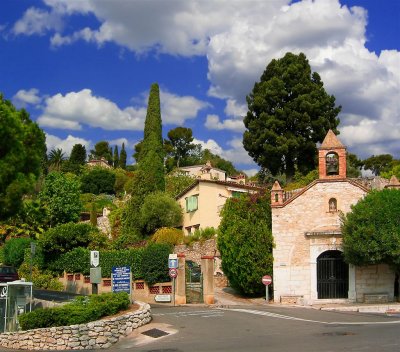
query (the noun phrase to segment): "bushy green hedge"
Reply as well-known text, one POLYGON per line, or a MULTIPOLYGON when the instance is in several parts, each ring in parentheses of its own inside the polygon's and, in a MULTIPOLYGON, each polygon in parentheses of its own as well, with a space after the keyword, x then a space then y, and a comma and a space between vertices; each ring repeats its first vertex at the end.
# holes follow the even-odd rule
POLYGON ((123 291, 118 293, 107 293, 99 295, 93 295, 86 297, 79 297, 73 302, 60 307, 38 309, 28 313, 23 314, 19 316, 19 322, 22 330, 27 330, 31 329, 81 324, 100 319, 101 317, 112 315, 128 308, 130 303, 128 294, 123 291))
MULTIPOLYGON (((153 244, 143 248, 135 248, 120 250, 100 251, 100 265, 102 273, 102 277, 111 277, 112 266, 131 266, 132 279, 144 279, 147 283, 152 284, 158 282, 166 282, 170 281, 168 273, 168 256, 172 251, 172 246, 165 244, 153 244)), ((60 258, 49 265, 49 269, 55 272, 61 273, 65 271, 69 273, 81 273, 87 276, 90 272, 90 250, 85 248, 80 247, 72 250, 60 256, 60 258)))
POLYGON ((24 253, 26 248, 30 247, 30 243, 33 241, 29 238, 20 237, 22 238, 12 238, 6 241, 3 248, 4 252, 4 264, 11 265, 17 268, 21 265, 24 260, 24 253))

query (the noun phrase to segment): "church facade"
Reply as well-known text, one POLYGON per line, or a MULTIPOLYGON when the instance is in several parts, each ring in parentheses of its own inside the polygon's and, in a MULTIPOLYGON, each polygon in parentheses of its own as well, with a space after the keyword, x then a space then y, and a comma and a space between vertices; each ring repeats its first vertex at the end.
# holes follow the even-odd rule
POLYGON ((352 205, 356 203, 370 191, 364 183, 346 177, 346 149, 332 131, 329 131, 319 149, 319 178, 304 188, 295 192, 285 192, 276 181, 271 191, 272 223, 272 232, 275 240, 273 273, 274 279, 274 302, 305 304, 313 304, 331 302, 347 302, 390 301, 394 299, 395 274, 387 265, 375 265, 363 267, 356 267, 343 261, 342 240, 340 224, 340 214, 349 212, 352 205))

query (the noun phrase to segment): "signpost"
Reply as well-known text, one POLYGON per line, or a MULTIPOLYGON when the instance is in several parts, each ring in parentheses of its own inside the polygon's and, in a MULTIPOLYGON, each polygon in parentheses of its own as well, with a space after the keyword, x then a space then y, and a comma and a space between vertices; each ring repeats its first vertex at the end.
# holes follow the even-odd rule
POLYGON ((173 304, 175 307, 175 280, 178 274, 178 261, 177 254, 169 254, 168 263, 169 272, 169 276, 173 279, 173 304))
POLYGON ((269 303, 268 287, 272 282, 272 277, 270 275, 266 275, 262 277, 262 282, 266 287, 266 303, 269 303))
POLYGON ((112 267, 112 271, 111 275, 112 281, 112 292, 127 292, 131 297, 131 286, 132 288, 131 279, 131 268, 128 266, 123 266, 121 267, 112 267))
POLYGON ((99 266, 99 251, 90 251, 90 266, 91 264, 90 273, 90 279, 92 286, 92 294, 97 294, 98 292, 98 284, 101 283, 101 269, 99 266))

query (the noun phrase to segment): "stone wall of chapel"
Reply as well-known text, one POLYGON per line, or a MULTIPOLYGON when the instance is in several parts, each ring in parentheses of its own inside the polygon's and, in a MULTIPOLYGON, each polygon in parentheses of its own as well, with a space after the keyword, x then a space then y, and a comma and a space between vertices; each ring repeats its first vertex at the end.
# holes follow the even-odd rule
POLYGON ((356 292, 357 302, 365 302, 365 295, 380 294, 387 295, 388 301, 394 301, 394 288, 395 274, 393 270, 388 266, 384 264, 374 265, 360 267, 356 267, 356 292))
POLYGON ((272 232, 274 236, 275 246, 273 253, 274 257, 274 290, 275 300, 279 301, 281 296, 288 295, 300 295, 306 301, 311 299, 310 289, 311 285, 310 268, 311 263, 310 252, 310 245, 316 245, 321 246, 321 250, 326 246, 326 250, 340 247, 341 239, 330 236, 317 236, 309 237, 305 236, 305 232, 314 231, 322 231, 328 228, 336 228, 340 226, 339 212, 347 213, 352 205, 365 195, 365 191, 345 181, 325 182, 316 184, 304 193, 282 208, 272 208, 272 232), (336 198, 338 212, 329 212, 328 202, 330 198, 336 198))

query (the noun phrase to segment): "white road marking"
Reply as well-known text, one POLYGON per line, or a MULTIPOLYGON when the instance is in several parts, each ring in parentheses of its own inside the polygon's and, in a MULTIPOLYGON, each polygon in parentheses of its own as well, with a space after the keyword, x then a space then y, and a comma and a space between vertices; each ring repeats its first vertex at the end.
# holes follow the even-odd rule
POLYGON ((187 311, 189 312, 184 311, 180 312, 160 313, 152 314, 154 316, 161 316, 172 315, 176 317, 198 316, 200 316, 205 318, 212 317, 223 316, 223 312, 220 310, 215 309, 213 310, 193 311, 187 311))
POLYGON ((244 309, 238 309, 218 308, 221 310, 234 311, 247 313, 265 316, 282 319, 291 320, 314 323, 332 325, 370 325, 393 324, 400 324, 400 320, 392 321, 369 322, 327 322, 315 320, 305 319, 288 316, 269 312, 263 311, 244 309))

